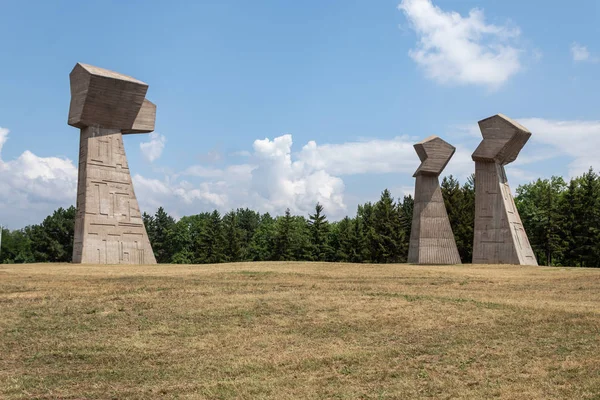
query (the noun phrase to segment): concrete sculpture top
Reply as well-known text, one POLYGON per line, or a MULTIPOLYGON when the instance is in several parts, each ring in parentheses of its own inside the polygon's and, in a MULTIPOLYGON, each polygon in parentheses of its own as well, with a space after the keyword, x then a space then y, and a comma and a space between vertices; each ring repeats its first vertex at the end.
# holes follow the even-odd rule
POLYGON ((82 128, 89 126, 96 126, 107 129, 116 129, 126 133, 148 133, 154 130, 156 106, 145 98, 148 88, 147 84, 134 78, 118 73, 78 62, 70 74, 71 102, 69 112, 68 124, 75 127, 82 128))
POLYGON ((482 120, 478 122, 483 138, 483 140, 472 155, 473 161, 494 162, 503 165, 509 164, 514 161, 532 134, 526 128, 502 114, 498 114, 482 120))
POLYGON ((444 169, 455 152, 456 148, 437 136, 433 135, 414 145, 414 147, 422 163, 421 164, 416 171, 413 176, 422 175, 428 175, 439 176, 444 169))

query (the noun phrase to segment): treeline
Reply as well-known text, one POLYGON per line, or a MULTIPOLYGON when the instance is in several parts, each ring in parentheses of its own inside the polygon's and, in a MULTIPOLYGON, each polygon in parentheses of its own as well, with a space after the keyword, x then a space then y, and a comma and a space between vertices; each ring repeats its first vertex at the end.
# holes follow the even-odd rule
POLYGON ((177 222, 160 207, 154 216, 143 215, 144 220, 158 263, 212 263, 246 261, 328 261, 389 263, 406 261, 412 214, 413 199, 409 196, 396 203, 387 189, 382 192, 380 201, 359 206, 355 218, 345 218, 337 222, 328 222, 323 206, 318 204, 308 217, 292 215, 288 209, 283 216, 273 217, 268 213, 262 214, 249 209, 240 209, 221 215, 218 211, 183 217, 177 222))
POLYGON ((553 177, 517 187, 515 201, 534 251, 540 265, 572 266, 589 267, 600 267, 600 177, 590 168, 588 172, 579 177, 570 180, 568 184, 560 177, 553 177))
MULTIPOLYGON (((408 196, 395 200, 386 188, 377 202, 359 205, 355 216, 332 222, 328 220, 323 205, 317 204, 313 212, 307 216, 294 216, 287 210, 283 216, 273 216, 248 209, 233 210, 223 215, 216 211, 187 216, 176 221, 160 207, 154 215, 143 214, 143 219, 158 263, 212 263, 246 261, 324 261, 370 263, 399 263, 407 261, 414 198, 408 196)), ((517 187, 515 200, 532 246, 540 265, 600 267, 600 177, 591 169, 582 176, 573 179, 567 184, 560 176, 538 181, 517 187)), ((44 262, 67 262, 71 261, 75 208, 57 210, 40 224, 13 231, 3 230, 0 258, 1 263, 44 262)), ((441 181, 442 192, 461 258, 465 264, 472 260, 475 189, 472 177, 462 185, 450 175, 441 181)))
POLYGON ((41 224, 28 226, 22 229, 11 231, 6 229, 2 230, 0 253, 0 263, 21 263, 44 262, 71 262, 73 249, 74 225, 76 210, 72 205, 67 209, 59 208, 51 215, 45 218, 41 224))

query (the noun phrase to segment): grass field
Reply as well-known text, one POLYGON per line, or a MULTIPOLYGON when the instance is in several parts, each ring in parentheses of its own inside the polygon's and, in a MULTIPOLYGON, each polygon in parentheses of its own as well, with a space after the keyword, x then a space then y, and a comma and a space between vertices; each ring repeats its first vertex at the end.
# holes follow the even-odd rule
POLYGON ((306 263, 243 263, 199 266, 158 266, 0 265, 0 399, 149 399, 153 398, 262 399, 408 399, 413 398, 600 399, 600 270, 509 266, 472 266, 440 267, 306 263))

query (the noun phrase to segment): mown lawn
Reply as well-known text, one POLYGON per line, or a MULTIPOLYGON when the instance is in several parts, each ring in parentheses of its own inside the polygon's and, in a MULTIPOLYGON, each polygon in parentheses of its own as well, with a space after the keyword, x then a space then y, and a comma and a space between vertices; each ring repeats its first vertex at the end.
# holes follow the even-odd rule
POLYGON ((0 399, 148 399, 152 398, 245 399, 408 399, 413 398, 600 399, 600 270, 509 266, 431 266, 334 264, 320 263, 243 263, 195 266, 85 266, 64 264, 0 265, 0 399))

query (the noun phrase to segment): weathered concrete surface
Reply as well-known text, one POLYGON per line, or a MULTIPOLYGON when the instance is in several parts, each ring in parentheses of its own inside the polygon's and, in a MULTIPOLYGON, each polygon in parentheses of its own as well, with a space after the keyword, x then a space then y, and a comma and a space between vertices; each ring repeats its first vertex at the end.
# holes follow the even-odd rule
POLYGON ((122 264, 152 264, 156 262, 142 219, 132 183, 121 134, 151 132, 154 128, 156 106, 144 98, 148 85, 130 77, 92 66, 77 64, 70 76, 72 97, 68 124, 81 128, 76 218, 73 257, 73 263, 122 264))
POLYGON ((68 124, 80 128, 88 126, 99 126, 103 128, 112 128, 120 130, 127 130, 132 128, 144 101, 148 86, 147 84, 134 78, 121 74, 85 64, 78 63, 70 73, 71 93, 71 99, 68 124))
POLYGON ((461 264, 460 258, 443 199, 439 182, 439 176, 455 152, 455 148, 437 136, 432 136, 414 145, 416 151, 422 163, 414 174, 416 178, 415 195, 411 233, 408 258, 408 263, 423 264, 461 264))
POLYGON ((145 99, 140 109, 131 129, 126 129, 122 130, 122 134, 149 133, 154 131, 156 113, 156 105, 146 99, 145 99))
POLYGON ((514 201, 506 176, 504 166, 516 159, 520 151, 531 135, 529 131, 519 124, 500 114, 478 122, 484 139, 472 155, 476 169, 475 178, 476 200, 473 257, 472 263, 483 264, 504 264, 537 265, 536 259, 529 242, 514 201))
POLYGON ((420 174, 439 176, 444 169, 456 150, 457 149, 437 136, 433 135, 415 144, 414 147, 421 161, 420 165, 412 177, 415 177, 420 174))

